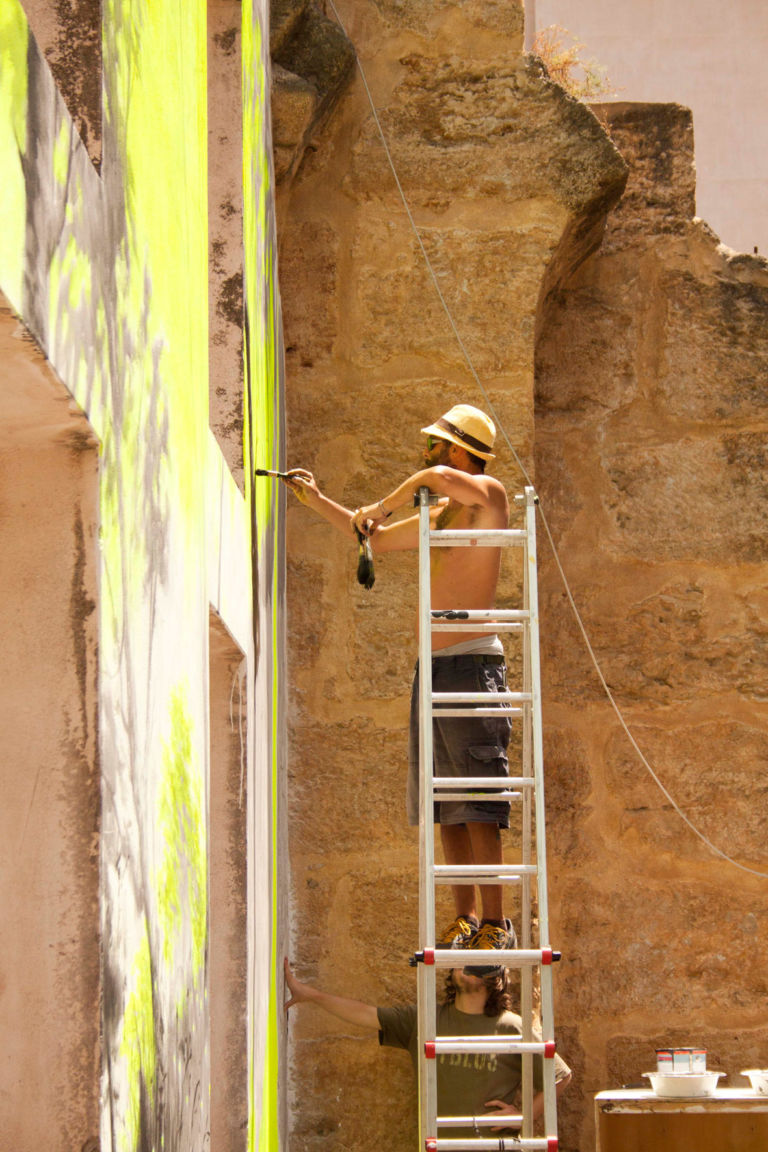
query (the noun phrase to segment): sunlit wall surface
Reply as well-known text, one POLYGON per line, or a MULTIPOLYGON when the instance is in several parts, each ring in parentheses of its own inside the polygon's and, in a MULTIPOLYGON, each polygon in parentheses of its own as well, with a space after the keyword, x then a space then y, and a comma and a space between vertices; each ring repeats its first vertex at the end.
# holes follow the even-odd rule
MULTIPOLYGON (((0 289, 88 420, 100 446, 98 709, 101 788, 100 855, 101 1045, 101 1149, 105 1152, 209 1148, 209 772, 208 634, 211 607, 245 657, 243 680, 248 706, 243 749, 248 836, 248 1148, 277 1148, 276 912, 280 879, 276 865, 276 783, 280 743, 279 668, 282 619, 281 522, 275 485, 238 490, 208 429, 208 289, 206 5, 200 0, 103 0, 103 163, 98 174, 87 156, 16 0, 3 0, 0 17, 0 289)), ((270 154, 266 1, 248 0, 242 5, 245 463, 276 466, 281 456, 281 359, 270 154)))

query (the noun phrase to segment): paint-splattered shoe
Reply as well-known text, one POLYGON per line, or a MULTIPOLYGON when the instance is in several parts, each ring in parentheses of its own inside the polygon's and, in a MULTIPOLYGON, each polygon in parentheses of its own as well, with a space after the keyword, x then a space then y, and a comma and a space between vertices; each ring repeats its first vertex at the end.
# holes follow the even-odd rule
MULTIPOLYGON (((511 923, 507 918, 504 929, 494 924, 483 923, 468 946, 471 950, 480 951, 491 951, 499 949, 513 949, 517 947, 516 933, 511 923)), ((464 969, 466 973, 480 978, 501 972, 504 965, 477 966, 473 965, 464 969)))
POLYGON ((473 947, 472 943, 479 929, 479 923, 472 917, 459 916, 437 937, 436 944, 437 948, 454 948, 473 947))

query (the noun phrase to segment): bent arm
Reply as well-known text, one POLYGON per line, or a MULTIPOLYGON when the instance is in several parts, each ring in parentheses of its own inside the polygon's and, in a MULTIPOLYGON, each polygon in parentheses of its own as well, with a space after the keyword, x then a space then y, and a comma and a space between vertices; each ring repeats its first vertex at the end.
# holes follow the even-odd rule
POLYGON ((430 491, 456 503, 474 507, 497 510, 501 519, 507 515, 507 498, 502 485, 495 478, 481 474, 474 474, 441 465, 437 465, 414 473, 380 501, 357 510, 354 520, 362 531, 365 521, 372 521, 374 525, 379 525, 393 513, 402 507, 412 505, 414 496, 421 487, 427 487, 430 491))
MULTIPOLYGON (((534 1096, 532 1110, 534 1119, 536 1119, 544 1113, 544 1092, 539 1092, 534 1096)), ((570 1069, 566 1074, 556 1081, 555 1089, 556 1091, 556 1098, 557 1100, 569 1084, 571 1079, 570 1069)))
MULTIPOLYGON (((492 1110, 490 1114, 506 1115, 513 1114, 519 1114, 520 1106, 519 1091, 513 1104, 499 1099, 490 1100, 485 1102, 485 1107, 492 1110)), ((558 1076, 555 1087, 557 1100, 568 1086, 571 1080, 571 1072, 565 1062, 556 1057, 562 1066, 558 1066, 558 1076)), ((535 1120, 544 1114, 544 1094, 542 1090, 534 1095, 532 1103, 532 1119, 535 1120)))
MULTIPOLYGON (((544 1092, 539 1092, 534 1096, 532 1110, 534 1120, 543 1115, 544 1111, 544 1092)), ((555 1089, 556 1091, 556 1098, 557 1100, 569 1084, 571 1079, 570 1069, 566 1074, 556 1081, 555 1089)))
POLYGON ((285 983, 291 994, 290 999, 283 1004, 286 1011, 295 1004, 304 1003, 313 1003, 330 1014, 348 1023, 379 1030, 379 1022, 376 1006, 359 1001, 330 994, 297 979, 294 975, 286 957, 284 961, 285 983))

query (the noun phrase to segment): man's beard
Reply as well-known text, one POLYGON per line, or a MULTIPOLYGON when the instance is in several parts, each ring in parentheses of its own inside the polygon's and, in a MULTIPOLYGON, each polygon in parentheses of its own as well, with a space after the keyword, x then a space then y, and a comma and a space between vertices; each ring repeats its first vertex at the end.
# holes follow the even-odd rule
POLYGON ((459 968, 454 971, 453 978, 454 984, 459 992, 477 992, 483 983, 479 978, 466 974, 463 969, 459 968))
POLYGON ((443 442, 442 446, 435 446, 427 456, 426 463, 420 464, 420 467, 434 467, 443 463, 447 454, 449 447, 447 443, 443 442))

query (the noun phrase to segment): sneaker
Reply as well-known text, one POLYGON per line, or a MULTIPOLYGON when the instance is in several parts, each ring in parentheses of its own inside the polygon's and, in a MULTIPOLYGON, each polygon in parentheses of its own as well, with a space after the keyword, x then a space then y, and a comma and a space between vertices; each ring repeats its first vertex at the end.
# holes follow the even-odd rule
MULTIPOLYGON (((468 946, 472 950, 486 950, 513 949, 517 947, 517 940, 515 931, 510 920, 506 919, 504 928, 486 922, 482 924, 468 946)), ((501 971, 503 967, 498 965, 478 966, 473 965, 465 969, 468 974, 482 977, 501 971)))
POLYGON ((436 940, 436 947, 441 948, 451 948, 474 947, 473 941, 479 929, 479 923, 473 918, 459 916, 450 924, 436 940))
POLYGON ((517 947, 516 935, 511 922, 507 918, 504 929, 488 922, 483 922, 473 937, 469 947, 473 949, 511 949, 517 947))

